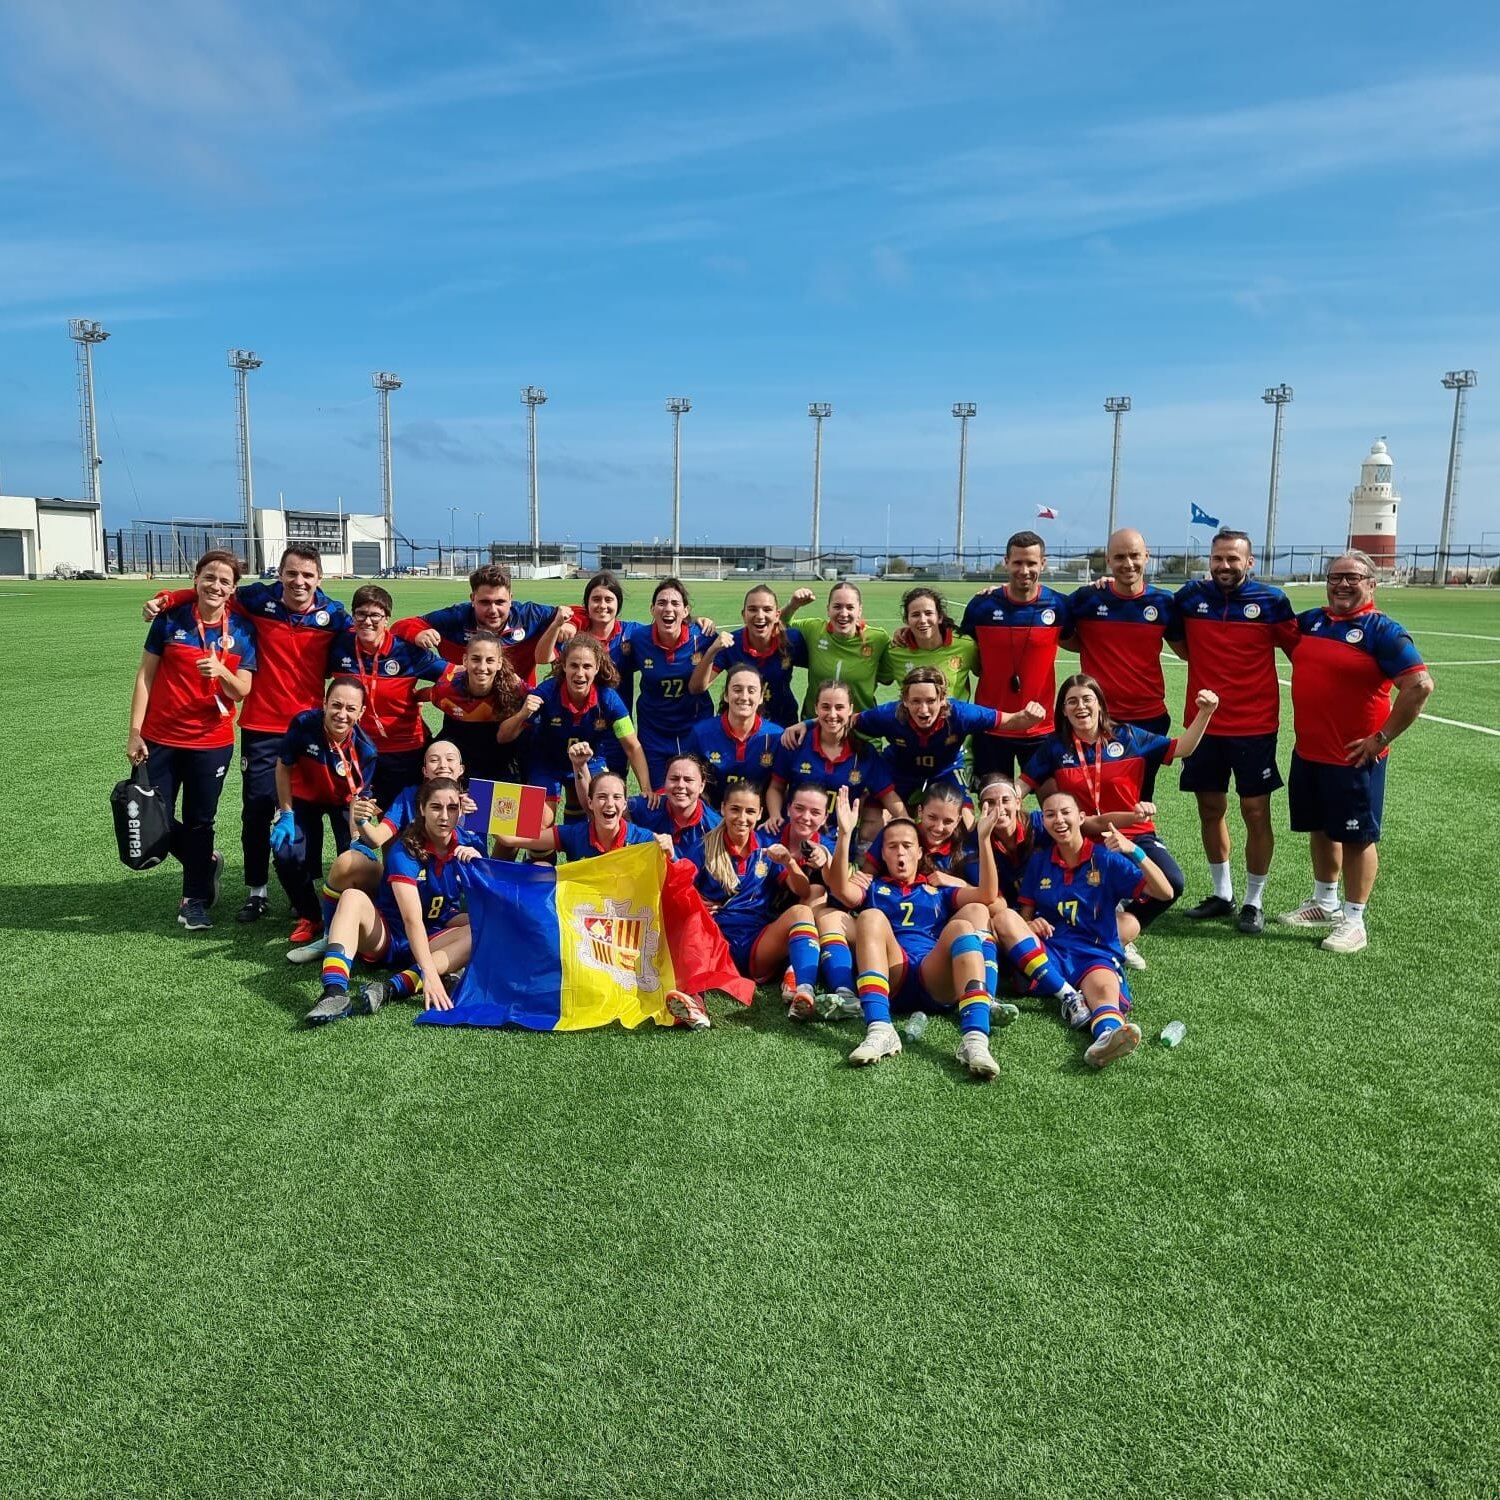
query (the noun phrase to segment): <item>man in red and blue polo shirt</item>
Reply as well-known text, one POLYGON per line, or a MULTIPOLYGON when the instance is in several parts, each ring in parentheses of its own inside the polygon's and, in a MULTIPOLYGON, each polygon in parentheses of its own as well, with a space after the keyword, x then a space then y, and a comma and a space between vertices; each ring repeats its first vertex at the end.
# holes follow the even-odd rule
POLYGON ((1198 920, 1234 915, 1227 805, 1228 782, 1233 774, 1246 834, 1247 890, 1236 924, 1241 932, 1257 936, 1264 931, 1263 896, 1274 848, 1270 811, 1270 795, 1284 784, 1275 763, 1281 705, 1275 655, 1278 647, 1289 655, 1298 637, 1295 617, 1286 593, 1251 577, 1254 561, 1250 539, 1245 532, 1222 529, 1212 539, 1209 580, 1192 580, 1176 593, 1188 673, 1186 701, 1190 708, 1203 688, 1217 694, 1222 705, 1197 749, 1184 761, 1180 786, 1196 794, 1203 843, 1212 879, 1212 894, 1184 914, 1198 920))
POLYGON ((979 651, 979 675, 974 701, 983 706, 996 709, 1002 716, 1020 713, 1033 701, 1047 706, 1046 717, 1018 735, 975 734, 972 741, 973 757, 972 773, 976 784, 991 770, 1011 776, 1018 761, 1024 766, 1039 741, 1052 731, 1056 654, 1063 632, 1068 600, 1040 582, 1046 558, 1044 540, 1033 531, 1021 531, 1008 538, 1004 563, 1010 579, 1003 588, 975 595, 966 608, 958 632, 974 639, 979 651))
MULTIPOLYGON (((314 548, 293 544, 282 553, 275 582, 252 580, 241 585, 231 600, 231 611, 254 622, 259 665, 240 719, 242 794, 241 852, 248 894, 235 919, 242 923, 259 921, 269 910, 270 827, 277 808, 275 772, 283 738, 293 717, 322 703, 329 651, 336 637, 351 623, 342 603, 323 593, 321 557, 314 548)), ((173 608, 194 599, 193 589, 159 592, 142 611, 149 621, 163 608, 173 608)))
MULTIPOLYGON (((1062 647, 1079 653, 1081 671, 1095 679, 1104 691, 1109 717, 1116 724, 1128 724, 1159 737, 1168 735, 1170 727, 1161 657, 1163 643, 1182 639, 1174 595, 1146 583, 1146 569, 1151 555, 1140 531, 1127 528, 1115 532, 1107 541, 1106 558, 1111 577, 1098 584, 1081 587, 1068 597, 1062 647)), ((1153 799, 1157 767, 1153 762, 1148 768, 1142 794, 1147 801, 1153 799)))
POLYGON ((461 664, 469 637, 480 629, 497 634, 506 658, 523 682, 533 682, 540 654, 543 668, 550 666, 552 648, 559 637, 554 634, 543 652, 539 650, 553 625, 573 631, 568 609, 513 599, 510 570, 499 564, 487 564, 470 573, 471 598, 468 603, 454 605, 398 621, 393 628, 395 636, 441 655, 448 663, 461 664))
POLYGON ((1295 741, 1289 784, 1291 828, 1309 834, 1315 893, 1308 904, 1280 918, 1286 925, 1332 929, 1319 945, 1330 952, 1353 953, 1367 947, 1364 913, 1376 878, 1388 747, 1419 716, 1435 685, 1405 628, 1375 608, 1375 568, 1369 556, 1355 550, 1330 562, 1326 580, 1328 604, 1297 616, 1298 639, 1291 663, 1295 741), (1340 907, 1337 891, 1342 872, 1345 897, 1340 907))

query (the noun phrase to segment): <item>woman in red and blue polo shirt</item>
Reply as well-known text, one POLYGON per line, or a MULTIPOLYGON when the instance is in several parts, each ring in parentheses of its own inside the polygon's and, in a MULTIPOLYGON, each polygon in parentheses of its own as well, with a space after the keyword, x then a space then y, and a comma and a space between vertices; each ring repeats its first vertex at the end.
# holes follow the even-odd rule
POLYGON ((145 763, 153 788, 171 814, 172 851, 184 870, 178 920, 192 932, 213 926, 208 911, 216 899, 222 858, 213 848, 216 809, 233 752, 235 707, 249 693, 257 663, 255 628, 246 617, 231 615, 228 606, 241 573, 235 554, 217 549, 206 552, 195 565, 192 598, 163 608, 152 620, 133 689, 126 752, 133 764, 145 763), (177 790, 182 792, 181 818, 176 817, 177 790))

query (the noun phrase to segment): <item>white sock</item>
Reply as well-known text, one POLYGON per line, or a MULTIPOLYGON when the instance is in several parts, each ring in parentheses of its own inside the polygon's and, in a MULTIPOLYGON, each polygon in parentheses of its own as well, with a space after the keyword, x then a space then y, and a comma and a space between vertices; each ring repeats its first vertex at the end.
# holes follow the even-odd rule
POLYGON ((1325 911, 1334 911, 1338 906, 1338 881, 1325 882, 1314 880, 1314 903, 1325 911))
POLYGON ((266 898, 268 893, 268 888, 264 885, 249 888, 248 895, 252 897, 266 898))
POLYGON ((1214 896, 1227 900, 1232 900, 1232 883, 1229 863, 1217 863, 1209 862, 1209 868, 1214 896))
POLYGON ((1246 904, 1256 908, 1261 908, 1263 904, 1263 894, 1268 878, 1266 874, 1257 875, 1247 872, 1247 883, 1246 904))
POLYGON ((1345 900, 1342 904, 1342 914, 1345 922, 1354 925, 1363 927, 1364 921, 1365 903, 1356 903, 1345 900))

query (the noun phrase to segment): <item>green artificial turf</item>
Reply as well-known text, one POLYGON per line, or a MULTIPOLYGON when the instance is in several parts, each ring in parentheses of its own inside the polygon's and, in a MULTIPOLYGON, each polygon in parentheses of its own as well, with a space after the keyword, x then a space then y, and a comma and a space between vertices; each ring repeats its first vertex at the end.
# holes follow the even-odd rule
MULTIPOLYGON (((132 876, 116 862, 106 800, 122 757, 142 584, 0 584, 0 764, 4 765, 0 1162, 0 1495, 11 1496, 1102 1496, 1493 1495, 1497 1466, 1495 801, 1500 737, 1422 722, 1395 746, 1369 952, 1339 959, 1285 928, 1256 941, 1168 914, 1143 944, 1152 968, 1132 981, 1147 1036, 1180 1017, 1188 1040, 1173 1053, 1152 1044, 1100 1076, 1081 1066, 1079 1040, 1034 1008, 995 1039, 1002 1078, 986 1088, 960 1075, 942 1018, 898 1060, 858 1073, 843 1062, 858 1025, 792 1027, 772 1000, 695 1035, 652 1029, 555 1035, 414 1029, 406 1007, 311 1033, 298 1027, 317 976, 284 963, 284 920, 238 928, 238 766, 219 817, 230 870, 216 928, 190 936, 175 925, 176 868, 132 876)), ((1500 730, 1500 595, 1392 591, 1382 602, 1411 627, 1439 682, 1432 713, 1500 730)), ((1207 890, 1193 813, 1169 769, 1158 787, 1164 835, 1187 871, 1190 902, 1207 890)), ((1282 797, 1269 911, 1294 906, 1311 887, 1282 797)), ((394 588, 403 610, 450 602, 462 590, 431 581, 394 588)), ((742 587, 700 586, 694 605, 731 621, 742 587)), ((870 618, 893 623, 897 588, 873 586, 870 618)), ((643 618, 647 585, 632 583, 627 615, 643 618)))

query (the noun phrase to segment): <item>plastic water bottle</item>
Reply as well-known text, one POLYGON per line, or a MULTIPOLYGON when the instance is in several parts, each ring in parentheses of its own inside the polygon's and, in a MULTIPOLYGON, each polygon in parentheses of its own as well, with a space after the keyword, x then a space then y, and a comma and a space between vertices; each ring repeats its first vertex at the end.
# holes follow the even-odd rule
POLYGON ((925 1032, 929 1023, 929 1017, 925 1012, 919 1010, 912 1012, 907 1022, 906 1033, 908 1039, 914 1041, 919 1040, 925 1032))
POLYGON ((1174 1020, 1166 1025, 1162 1030, 1159 1036, 1160 1043, 1169 1049, 1177 1047, 1185 1037, 1185 1023, 1179 1020, 1174 1020))

